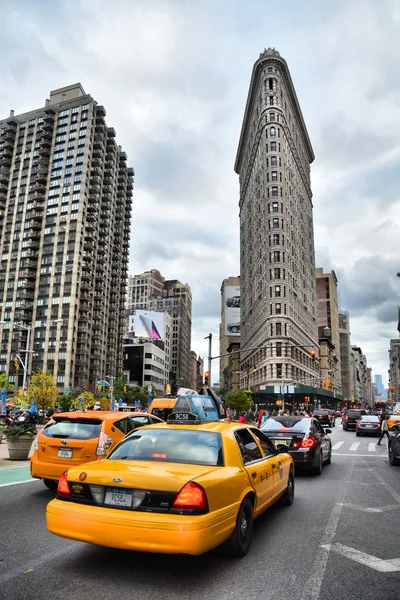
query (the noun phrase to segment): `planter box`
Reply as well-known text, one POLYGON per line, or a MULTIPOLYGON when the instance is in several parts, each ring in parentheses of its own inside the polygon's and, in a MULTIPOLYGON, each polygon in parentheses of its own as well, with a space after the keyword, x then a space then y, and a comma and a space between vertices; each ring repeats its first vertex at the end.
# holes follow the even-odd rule
POLYGON ((9 455, 10 460, 27 460, 35 437, 27 436, 19 436, 15 441, 7 440, 9 455))
POLYGON ((4 433, 4 428, 2 427, 0 427, 0 443, 2 442, 4 434, 3 431, 4 433))

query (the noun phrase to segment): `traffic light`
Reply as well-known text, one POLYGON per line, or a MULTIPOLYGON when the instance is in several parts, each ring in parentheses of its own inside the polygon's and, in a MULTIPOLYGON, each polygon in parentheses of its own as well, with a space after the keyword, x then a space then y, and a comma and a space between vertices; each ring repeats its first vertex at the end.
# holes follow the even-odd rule
POLYGON ((395 392, 395 388, 396 390, 395 386, 390 386, 389 389, 390 392, 395 392))
POLYGON ((206 387, 207 386, 209 385, 209 371, 206 371, 205 373, 205 377, 204 381, 206 387))
POLYGON ((314 360, 315 362, 316 356, 316 351, 315 349, 311 349, 310 352, 310 356, 313 362, 314 360))
POLYGON ((14 357, 13 360, 14 365, 16 369, 18 368, 19 364, 19 359, 16 357, 14 357))
POLYGON ((126 385, 123 386, 123 391, 126 392, 126 385))

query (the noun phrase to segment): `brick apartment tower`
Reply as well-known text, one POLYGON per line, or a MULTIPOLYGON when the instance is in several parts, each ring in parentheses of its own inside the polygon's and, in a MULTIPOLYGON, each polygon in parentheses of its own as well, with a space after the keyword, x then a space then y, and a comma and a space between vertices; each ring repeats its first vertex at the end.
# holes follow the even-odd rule
POLYGON ((0 255, 0 322, 0 339, 1 343, 0 366, 18 386, 22 385, 22 368, 15 369, 13 359, 16 353, 28 361, 27 376, 38 368, 47 370, 54 374, 60 391, 87 386, 92 389, 97 381, 109 375, 116 376, 121 373, 125 294, 130 237, 131 208, 134 170, 127 167, 127 157, 115 140, 115 130, 107 126, 105 119, 106 111, 78 83, 52 92, 44 107, 16 116, 12 110, 9 117, 0 121, 0 255))

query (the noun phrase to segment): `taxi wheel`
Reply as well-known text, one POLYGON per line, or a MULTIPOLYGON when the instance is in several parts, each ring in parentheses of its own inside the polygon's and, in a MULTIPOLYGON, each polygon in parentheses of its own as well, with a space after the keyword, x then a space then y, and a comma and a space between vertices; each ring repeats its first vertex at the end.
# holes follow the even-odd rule
POLYGON ((50 479, 43 479, 43 482, 46 487, 51 490, 56 490, 58 485, 58 481, 50 479))
POLYGON ((251 501, 247 498, 245 498, 239 510, 235 528, 231 536, 227 541, 227 550, 230 555, 238 558, 243 557, 247 554, 251 544, 253 529, 253 507, 251 501))
POLYGON ((400 459, 396 457, 395 457, 392 445, 393 444, 389 443, 388 450, 388 456, 390 465, 395 466, 396 466, 400 465, 400 459))
POLYGON ((284 493, 281 497, 281 503, 285 506, 289 506, 293 504, 294 496, 294 476, 292 471, 290 471, 288 479, 288 484, 286 489, 284 493))

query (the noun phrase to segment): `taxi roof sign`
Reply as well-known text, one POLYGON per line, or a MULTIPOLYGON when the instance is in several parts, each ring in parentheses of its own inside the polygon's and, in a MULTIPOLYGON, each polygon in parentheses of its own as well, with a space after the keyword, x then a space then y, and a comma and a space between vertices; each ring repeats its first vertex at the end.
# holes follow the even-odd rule
POLYGON ((202 422, 219 421, 219 412, 213 400, 210 396, 199 395, 191 395, 179 396, 171 413, 167 419, 168 423, 196 424, 202 422))

